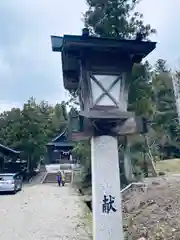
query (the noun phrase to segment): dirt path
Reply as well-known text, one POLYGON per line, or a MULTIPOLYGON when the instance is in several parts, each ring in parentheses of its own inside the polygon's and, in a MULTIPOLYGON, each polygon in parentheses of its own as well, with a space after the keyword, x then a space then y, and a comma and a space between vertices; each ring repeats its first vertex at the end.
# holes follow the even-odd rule
POLYGON ((82 204, 79 199, 79 197, 75 195, 69 187, 59 188, 55 185, 46 184, 44 185, 40 184, 33 186, 27 186, 20 192, 15 195, 0 195, 0 240, 7 240, 54 240, 58 239, 65 240, 87 240, 91 239, 86 226, 82 219, 82 204))

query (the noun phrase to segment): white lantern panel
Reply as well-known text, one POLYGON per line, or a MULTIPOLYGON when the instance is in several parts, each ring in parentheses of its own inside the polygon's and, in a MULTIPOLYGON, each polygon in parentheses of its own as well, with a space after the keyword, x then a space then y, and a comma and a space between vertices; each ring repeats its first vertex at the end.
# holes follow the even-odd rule
POLYGON ((98 97, 102 95, 103 94, 103 90, 101 89, 99 85, 97 85, 96 81, 95 83, 93 79, 91 79, 91 85, 92 93, 93 103, 94 105, 98 97))
MULTIPOLYGON (((110 87, 118 77, 119 76, 111 75, 96 75, 94 76, 97 80, 109 93, 116 101, 118 103, 119 103, 120 85, 120 80, 109 90, 110 87)), ((92 91, 93 101, 93 105, 96 101, 104 92, 93 80, 92 78, 91 81, 92 91)), ((115 106, 115 104, 112 100, 108 95, 104 94, 102 98, 98 101, 97 105, 102 106, 115 106)))

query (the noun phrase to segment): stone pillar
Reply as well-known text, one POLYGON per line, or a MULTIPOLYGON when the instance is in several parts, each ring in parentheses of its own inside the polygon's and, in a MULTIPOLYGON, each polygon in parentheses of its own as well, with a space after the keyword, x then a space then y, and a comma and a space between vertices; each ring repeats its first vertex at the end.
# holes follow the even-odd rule
POLYGON ((93 240, 123 240, 123 225, 122 220, 121 199, 120 186, 119 165, 118 146, 116 137, 106 136, 101 136, 97 137, 93 137, 91 141, 91 148, 92 170, 92 192, 93 224, 93 240))

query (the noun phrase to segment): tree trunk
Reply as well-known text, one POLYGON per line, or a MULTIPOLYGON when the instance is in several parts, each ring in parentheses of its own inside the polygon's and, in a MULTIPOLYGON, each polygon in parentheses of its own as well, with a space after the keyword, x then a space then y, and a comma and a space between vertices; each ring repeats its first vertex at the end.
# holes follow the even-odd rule
POLYGON ((124 158, 124 166, 125 176, 128 181, 128 182, 132 182, 134 179, 132 165, 130 151, 130 146, 128 142, 128 137, 125 137, 125 143, 124 158))
POLYGON ((149 144, 148 137, 147 135, 144 135, 145 139, 145 143, 146 143, 148 149, 148 153, 147 156, 149 159, 149 165, 151 168, 153 177, 157 177, 158 174, 157 174, 155 166, 153 157, 151 151, 149 144))

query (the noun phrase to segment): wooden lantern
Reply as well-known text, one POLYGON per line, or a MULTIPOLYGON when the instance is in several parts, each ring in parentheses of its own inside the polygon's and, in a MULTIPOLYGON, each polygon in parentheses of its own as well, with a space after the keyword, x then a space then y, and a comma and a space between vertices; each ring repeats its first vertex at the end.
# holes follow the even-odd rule
POLYGON ((100 125, 105 124, 108 129, 111 124, 124 121, 135 116, 133 113, 127 111, 128 99, 128 90, 131 79, 131 71, 134 63, 140 63, 142 59, 148 55, 155 48, 156 44, 155 42, 144 41, 94 37, 88 35, 88 30, 84 28, 82 36, 66 35, 63 38, 61 37, 52 36, 52 47, 53 51, 57 51, 62 53, 62 63, 64 87, 71 92, 72 91, 76 91, 79 96, 81 111, 80 115, 97 123, 100 122, 100 125))

